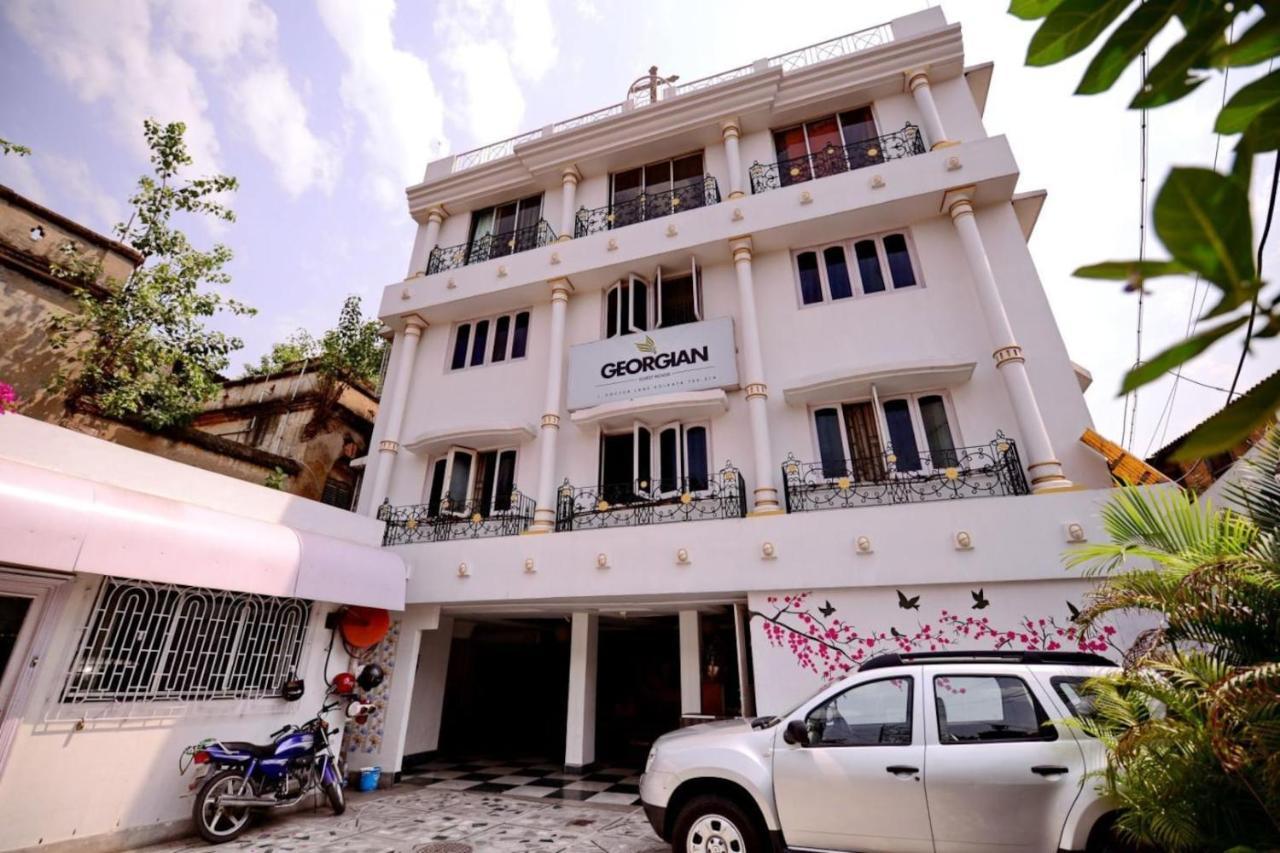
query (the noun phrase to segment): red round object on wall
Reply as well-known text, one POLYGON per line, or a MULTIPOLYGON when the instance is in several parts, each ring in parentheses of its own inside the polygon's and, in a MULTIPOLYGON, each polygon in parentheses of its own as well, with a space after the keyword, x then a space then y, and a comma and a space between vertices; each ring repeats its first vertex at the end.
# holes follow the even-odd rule
POLYGON ((389 613, 386 609, 355 606, 346 609, 341 618, 340 629, 343 637, 349 645, 359 648, 366 648, 377 644, 387 635, 391 622, 389 613))
POLYGON ((346 695, 351 694, 354 690, 356 682, 355 678, 350 672, 340 672, 334 676, 331 682, 334 692, 340 695, 346 695))

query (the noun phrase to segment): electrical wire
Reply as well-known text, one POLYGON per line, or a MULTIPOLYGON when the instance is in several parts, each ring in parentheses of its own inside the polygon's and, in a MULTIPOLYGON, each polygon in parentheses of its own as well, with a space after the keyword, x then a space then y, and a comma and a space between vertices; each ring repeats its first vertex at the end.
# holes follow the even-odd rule
MULTIPOLYGON (((1159 445, 1163 446, 1172 417, 1176 401, 1178 386, 1183 377, 1181 367, 1174 369, 1174 380, 1144 454, 1149 455, 1159 436, 1159 445)), ((1210 289, 1206 287, 1198 308, 1196 302, 1197 293, 1202 279, 1200 274, 1196 273, 1193 279, 1193 288, 1189 305, 1187 321, 1184 331, 1184 338, 1192 337, 1197 325, 1210 289)), ((1226 105, 1230 70, 1229 65, 1224 71, 1219 111, 1226 105)), ((1216 172, 1219 164, 1222 135, 1216 132, 1212 168, 1216 172)), ((1228 42, 1233 40, 1234 18, 1228 26, 1228 42)), ((1194 380, 1192 384, 1205 385, 1194 380)))
MULTIPOLYGON (((1256 277, 1261 280, 1263 261, 1263 253, 1271 228, 1276 207, 1277 189, 1280 184, 1280 152, 1276 153, 1268 209, 1263 231, 1257 252, 1256 277)), ((1254 330, 1254 326, 1258 309, 1261 286, 1258 287, 1253 296, 1244 342, 1228 396, 1229 403, 1238 383, 1254 330)))
MULTIPOLYGON (((1138 260, 1140 265, 1145 258, 1147 216, 1149 135, 1148 130, 1148 112, 1144 107, 1140 112, 1140 146, 1139 241, 1138 260)), ((1131 450, 1136 432, 1139 397, 1139 391, 1136 387, 1126 395, 1125 408, 1125 418, 1128 427, 1125 439, 1125 425, 1122 421, 1122 439, 1126 450, 1131 450)), ((1135 358, 1132 369, 1136 369, 1142 365, 1142 350, 1145 292, 1145 287, 1139 285, 1138 292, 1135 344, 1135 358)), ((1141 82, 1145 89, 1148 75, 1148 51, 1145 47, 1141 54, 1141 82)))

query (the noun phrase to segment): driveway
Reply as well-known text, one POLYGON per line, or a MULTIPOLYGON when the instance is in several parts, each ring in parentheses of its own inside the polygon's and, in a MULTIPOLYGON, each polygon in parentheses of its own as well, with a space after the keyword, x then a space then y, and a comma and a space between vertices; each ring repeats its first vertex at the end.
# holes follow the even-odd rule
MULTIPOLYGON (((653 832, 638 807, 576 802, 551 802, 504 795, 398 785, 391 789, 367 794, 350 794, 346 814, 335 818, 325 806, 266 818, 235 841, 216 848, 227 851, 257 851, 261 853, 359 851, 370 853, 598 853, 663 853, 670 850, 653 832)), ((147 853, 172 853, 213 849, 195 836, 183 841, 144 848, 147 853)))

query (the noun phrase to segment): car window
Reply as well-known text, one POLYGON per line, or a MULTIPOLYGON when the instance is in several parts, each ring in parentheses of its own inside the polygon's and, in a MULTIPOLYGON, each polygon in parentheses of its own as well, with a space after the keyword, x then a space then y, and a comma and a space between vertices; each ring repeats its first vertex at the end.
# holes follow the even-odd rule
POLYGON ((912 703, 913 681, 910 677, 894 677, 857 685, 824 702, 808 714, 805 721, 811 746, 843 746, 910 745, 912 741, 912 703))
POLYGON ((1093 696, 1084 692, 1082 686, 1088 678, 1075 676, 1056 676, 1051 679, 1051 683, 1055 690, 1075 717, 1083 719, 1094 716, 1095 710, 1093 696))
POLYGON ((934 677, 934 689, 940 742, 944 744, 1036 740, 1053 740, 1057 738, 1056 728, 1047 724, 1048 717, 1024 681, 1019 677, 986 675, 974 676, 951 675, 934 677))

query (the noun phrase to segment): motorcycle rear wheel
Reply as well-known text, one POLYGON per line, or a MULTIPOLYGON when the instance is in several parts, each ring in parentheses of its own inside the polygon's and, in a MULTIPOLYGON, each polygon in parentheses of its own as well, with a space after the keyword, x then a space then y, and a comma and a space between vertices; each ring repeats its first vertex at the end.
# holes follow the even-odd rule
POLYGON ((193 808, 193 819, 200 837, 211 843, 218 844, 233 840, 247 830, 251 817, 251 809, 247 807, 218 807, 217 798, 224 795, 240 796, 253 794, 252 786, 241 771, 228 769, 217 773, 205 781, 196 796, 193 808))

